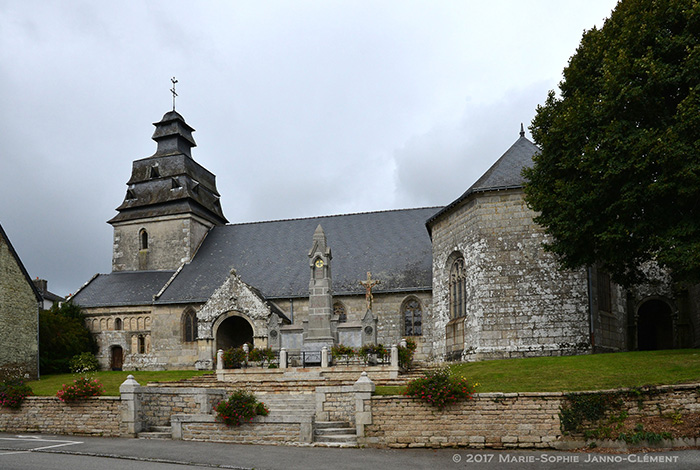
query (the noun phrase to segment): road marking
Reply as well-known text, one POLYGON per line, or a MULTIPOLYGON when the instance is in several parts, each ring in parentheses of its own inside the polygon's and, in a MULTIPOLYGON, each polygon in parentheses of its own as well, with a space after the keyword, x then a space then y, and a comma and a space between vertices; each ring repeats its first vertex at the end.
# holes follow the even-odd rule
POLYGON ((56 443, 56 444, 32 448, 25 450, 0 453, 0 455, 6 455, 26 453, 53 448, 84 443, 81 441, 72 441, 48 439, 44 439, 39 436, 23 436, 19 435, 15 438, 0 438, 0 440, 11 441, 26 441, 40 443, 56 443))

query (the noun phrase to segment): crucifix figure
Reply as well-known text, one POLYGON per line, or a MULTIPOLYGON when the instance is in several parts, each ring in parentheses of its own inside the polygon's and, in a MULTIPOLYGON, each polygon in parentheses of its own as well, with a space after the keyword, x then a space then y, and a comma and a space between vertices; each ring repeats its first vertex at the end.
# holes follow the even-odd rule
POLYGON ((372 294, 372 288, 382 282, 378 280, 373 280, 371 277, 371 272, 367 271, 367 279, 364 281, 359 281, 359 283, 365 287, 366 291, 366 296, 367 310, 371 310, 372 308, 373 295, 372 294))
POLYGON ((175 111, 175 100, 178 95, 176 92, 175 87, 176 83, 178 83, 178 79, 177 81, 174 76, 173 78, 172 76, 171 81, 173 85, 171 89, 170 90, 173 95, 173 111, 175 111))

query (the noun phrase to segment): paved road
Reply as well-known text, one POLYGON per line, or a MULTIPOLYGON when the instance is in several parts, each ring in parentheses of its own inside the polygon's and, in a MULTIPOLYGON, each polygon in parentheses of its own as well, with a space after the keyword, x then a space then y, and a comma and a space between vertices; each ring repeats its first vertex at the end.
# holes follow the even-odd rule
POLYGON ((602 454, 520 451, 485 451, 458 449, 442 449, 438 450, 418 449, 391 450, 381 449, 344 449, 309 447, 293 447, 204 443, 164 440, 149 440, 68 436, 56 436, 33 434, 21 435, 0 433, 0 470, 33 470, 60 469, 83 470, 108 469, 145 470, 181 470, 185 468, 215 468, 267 470, 350 469, 404 470, 413 469, 474 469, 485 470, 508 469, 610 469, 679 470, 700 468, 700 450, 694 450, 630 454, 602 454))

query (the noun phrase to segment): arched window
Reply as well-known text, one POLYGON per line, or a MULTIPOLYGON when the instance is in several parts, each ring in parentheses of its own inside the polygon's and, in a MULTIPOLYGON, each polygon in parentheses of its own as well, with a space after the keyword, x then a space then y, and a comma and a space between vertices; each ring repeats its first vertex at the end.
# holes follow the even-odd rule
POLYGON ((336 302, 333 306, 333 310, 334 314, 338 319, 338 323, 343 323, 347 322, 347 316, 345 306, 340 302, 336 302))
POLYGON ((115 330, 122 330, 122 321, 120 318, 116 318, 115 321, 115 325, 114 323, 115 330))
POLYGON ((422 307, 420 301, 415 298, 409 298, 402 304, 402 312, 404 320, 404 332, 406 336, 418 336, 422 335, 422 307))
POLYGON ((191 309, 187 309, 183 315, 182 322, 183 342, 194 342, 197 338, 197 321, 195 312, 191 309))
POLYGON ((144 250, 148 249, 148 234, 146 230, 142 228, 139 234, 140 242, 140 250, 144 250))
POLYGON ((466 284, 465 265, 464 258, 460 257, 453 262, 450 270, 449 287, 450 318, 458 318, 466 315, 466 284))

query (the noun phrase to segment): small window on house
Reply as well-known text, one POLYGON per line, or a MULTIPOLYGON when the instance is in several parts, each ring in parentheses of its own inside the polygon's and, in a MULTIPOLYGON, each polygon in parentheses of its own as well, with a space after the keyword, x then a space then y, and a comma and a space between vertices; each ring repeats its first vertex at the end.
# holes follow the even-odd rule
POLYGON ((129 201, 135 200, 137 199, 134 192, 130 189, 128 189, 126 193, 126 200, 129 201))
POLYGON ((422 308, 420 302, 415 298, 409 298, 403 303, 402 310, 404 321, 404 330, 406 336, 418 336, 422 335, 422 308))
POLYGON ((183 323, 182 327, 183 333, 183 342, 194 342, 197 338, 197 325, 196 314, 192 309, 188 309, 183 315, 183 323))
POLYGON ((195 194, 199 194, 199 186, 200 186, 199 182, 194 181, 196 182, 194 184, 192 187, 192 192, 195 194))
POLYGON ((464 258, 461 257, 457 259, 451 264, 449 283, 449 294, 450 316, 452 319, 466 316, 466 279, 464 258))
POLYGON ((139 335, 138 338, 138 353, 143 355, 146 351, 146 344, 144 335, 139 335))
POLYGON ((598 308, 601 311, 612 313, 611 287, 611 282, 609 274, 599 269, 597 271, 597 286, 598 308))
POLYGON ((149 178, 151 179, 158 178, 160 177, 160 173, 158 167, 156 166, 152 166, 150 169, 149 174, 149 178))
POLYGON ((143 250, 147 250, 148 248, 148 234, 146 230, 142 229, 140 232, 140 249, 143 250))
POLYGON ((122 330, 122 321, 120 318, 116 318, 115 321, 114 326, 115 330, 122 330))
POLYGON ((179 182, 177 178, 172 178, 171 181, 171 190, 175 190, 176 189, 181 188, 181 184, 179 182))
POLYGON ((343 323, 347 322, 347 316, 345 307, 342 303, 338 302, 336 302, 333 306, 334 315, 338 318, 339 323, 343 323))

